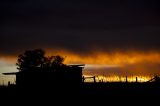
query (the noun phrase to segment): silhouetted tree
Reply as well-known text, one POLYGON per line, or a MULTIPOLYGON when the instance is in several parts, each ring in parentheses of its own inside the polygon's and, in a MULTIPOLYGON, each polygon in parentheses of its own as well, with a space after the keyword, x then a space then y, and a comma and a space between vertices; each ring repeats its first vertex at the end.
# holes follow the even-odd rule
POLYGON ((43 50, 39 49, 34 49, 36 50, 27 50, 23 53, 25 54, 20 54, 18 57, 18 62, 15 64, 17 65, 19 70, 22 71, 23 71, 31 67, 41 67, 44 62, 44 56, 45 52, 43 50))
POLYGON ((20 71, 24 71, 30 69, 28 68, 41 67, 49 67, 56 68, 64 65, 63 63, 64 59, 63 57, 56 55, 58 56, 53 56, 45 57, 45 51, 41 49, 36 49, 34 50, 27 50, 23 53, 25 54, 21 54, 18 56, 18 60, 16 64, 18 67, 16 68, 20 71))

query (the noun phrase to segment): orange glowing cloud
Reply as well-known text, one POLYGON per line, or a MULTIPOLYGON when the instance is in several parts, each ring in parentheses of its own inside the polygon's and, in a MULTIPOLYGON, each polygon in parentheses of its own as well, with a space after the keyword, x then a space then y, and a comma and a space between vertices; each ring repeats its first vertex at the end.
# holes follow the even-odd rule
POLYGON ((136 51, 120 52, 116 51, 118 52, 109 53, 105 52, 93 52, 92 54, 88 55, 82 55, 76 54, 66 51, 48 51, 50 52, 46 54, 49 55, 58 55, 58 54, 64 57, 65 57, 65 63, 69 64, 76 63, 91 64, 108 65, 118 65, 133 64, 144 63, 148 62, 149 63, 160 63, 160 52, 154 51, 144 52, 136 51))
POLYGON ((160 69, 160 65, 159 67, 160 61, 160 52, 156 51, 149 51, 145 52, 139 51, 128 51, 122 52, 116 51, 111 53, 103 52, 94 52, 91 54, 82 55, 76 54, 66 51, 59 51, 61 52, 55 51, 49 51, 48 55, 51 55, 58 54, 64 57, 65 57, 65 63, 68 64, 86 64, 86 68, 84 68, 88 71, 84 71, 84 73, 89 75, 90 74, 98 75, 103 74, 109 74, 131 75, 147 75, 160 73, 159 71, 160 69))
MULTIPOLYGON (((47 49, 46 51, 46 55, 60 55, 64 57, 65 59, 64 63, 67 64, 85 64, 85 69, 84 74, 90 75, 88 74, 95 75, 109 74, 132 75, 147 75, 160 73, 159 71, 160 69, 160 52, 158 51, 149 51, 145 52, 141 51, 115 51, 107 53, 108 52, 96 51, 96 50, 90 54, 76 54, 63 49, 61 50, 57 50, 47 49)), ((13 57, 9 56, 7 57, 2 58, 1 56, 0 61, 6 61, 15 65, 17 57, 18 56, 13 57)))

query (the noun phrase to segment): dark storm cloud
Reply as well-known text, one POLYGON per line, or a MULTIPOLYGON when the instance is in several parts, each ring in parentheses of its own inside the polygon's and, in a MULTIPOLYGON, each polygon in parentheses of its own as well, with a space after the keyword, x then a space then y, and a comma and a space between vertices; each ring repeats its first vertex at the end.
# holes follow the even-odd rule
POLYGON ((80 0, 76 1, 72 0, 67 1, 63 0, 56 0, 52 1, 46 0, 5 0, 1 2, 1 7, 0 34, 0 54, 13 54, 18 52, 22 50, 33 48, 44 48, 67 49, 73 52, 82 53, 87 53, 93 50, 97 49, 111 51, 115 49, 126 50, 130 49, 147 50, 159 50, 160 28, 160 14, 159 12, 160 8, 158 0, 116 0, 98 1, 80 0))

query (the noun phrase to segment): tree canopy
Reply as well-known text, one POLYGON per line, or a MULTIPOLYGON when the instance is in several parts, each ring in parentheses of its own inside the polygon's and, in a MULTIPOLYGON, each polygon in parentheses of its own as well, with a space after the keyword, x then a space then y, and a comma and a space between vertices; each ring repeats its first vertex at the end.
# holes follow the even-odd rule
POLYGON ((41 49, 36 49, 32 50, 27 50, 22 54, 19 55, 18 58, 16 65, 19 66, 16 68, 20 71, 24 71, 30 68, 39 67, 51 67, 55 68, 53 67, 57 68, 55 67, 59 66, 57 67, 65 65, 63 64, 64 58, 58 55, 56 56, 50 56, 46 57, 45 55, 45 51, 41 49))

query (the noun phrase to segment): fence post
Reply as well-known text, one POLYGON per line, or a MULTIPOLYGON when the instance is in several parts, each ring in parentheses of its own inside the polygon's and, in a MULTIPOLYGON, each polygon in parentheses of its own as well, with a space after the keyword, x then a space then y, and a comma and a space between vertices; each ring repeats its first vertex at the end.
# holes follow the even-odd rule
POLYGON ((138 78, 136 76, 136 84, 138 82, 138 78))
POLYGON ((128 82, 127 77, 126 75, 126 82, 128 82))

